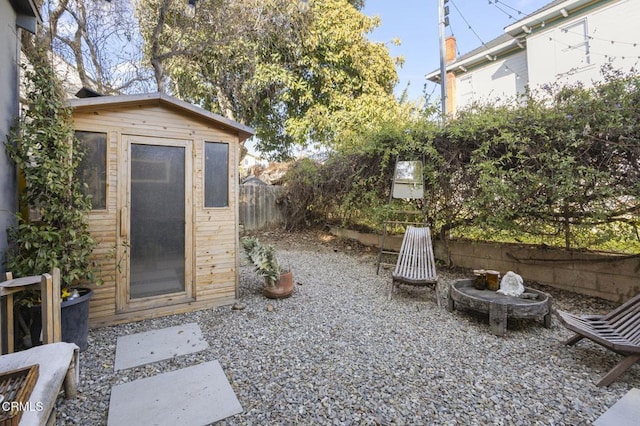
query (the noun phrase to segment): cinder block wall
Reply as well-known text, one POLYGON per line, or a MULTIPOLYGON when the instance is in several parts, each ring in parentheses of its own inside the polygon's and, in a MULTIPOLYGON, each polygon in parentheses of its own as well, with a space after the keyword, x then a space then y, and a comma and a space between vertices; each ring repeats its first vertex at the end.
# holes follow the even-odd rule
MULTIPOLYGON (((620 303, 640 293, 640 257, 601 254, 584 252, 573 252, 560 249, 514 244, 501 244, 460 240, 450 240, 447 247, 440 241, 435 241, 434 248, 436 258, 446 263, 450 261, 456 266, 475 269, 491 269, 499 271, 503 275, 508 271, 516 272, 526 280, 533 281, 559 288, 620 303)), ((332 228, 332 234, 345 238, 355 239, 366 245, 380 247, 381 236, 336 228, 332 228)), ((393 236, 387 238, 386 249, 399 250, 402 236, 393 236)))
POLYGON ((541 248, 534 246, 511 244, 500 244, 454 240, 448 242, 449 256, 442 242, 435 241, 436 258, 445 260, 449 257, 456 266, 499 270, 503 274, 510 270, 516 272, 526 279, 559 288, 620 303, 640 293, 640 257, 634 257, 583 252, 576 252, 553 248, 541 248))

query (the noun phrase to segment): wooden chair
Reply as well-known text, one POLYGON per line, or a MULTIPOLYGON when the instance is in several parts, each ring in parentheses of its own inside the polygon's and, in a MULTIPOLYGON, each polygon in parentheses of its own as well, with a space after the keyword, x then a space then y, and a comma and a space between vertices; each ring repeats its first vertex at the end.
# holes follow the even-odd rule
POLYGON ((391 287, 388 294, 388 299, 391 300, 392 294, 397 286, 402 283, 412 285, 425 285, 437 283, 437 275, 432 244, 430 231, 428 227, 419 227, 408 226, 405 232, 395 268, 392 274, 392 280, 391 287))
POLYGON ((41 304, 43 344, 52 343, 61 341, 60 310, 60 272, 59 268, 54 268, 51 274, 45 274, 14 279, 10 272, 5 273, 7 280, 0 283, 0 328, 2 335, 0 342, 1 354, 12 353, 14 349, 14 329, 13 294, 26 290, 40 289, 42 304, 41 304))
POLYGON ((626 357, 600 379, 596 386, 608 386, 630 367, 640 360, 640 294, 626 302, 606 315, 594 315, 578 316, 564 311, 556 310, 556 314, 566 328, 577 334, 566 341, 565 345, 574 345, 583 338, 587 338, 604 347, 626 357))
POLYGON ((0 356, 0 374, 38 364, 39 368, 39 375, 28 402, 38 409, 24 411, 19 425, 52 425, 56 423, 55 403, 60 390, 64 390, 65 399, 76 397, 79 378, 79 349, 75 344, 61 342, 60 271, 57 267, 51 273, 14 279, 11 273, 6 274, 7 281, 0 282, 0 330, 2 330, 2 356, 0 356), (14 336, 13 295, 21 291, 40 288, 41 302, 43 345, 14 353, 14 336))

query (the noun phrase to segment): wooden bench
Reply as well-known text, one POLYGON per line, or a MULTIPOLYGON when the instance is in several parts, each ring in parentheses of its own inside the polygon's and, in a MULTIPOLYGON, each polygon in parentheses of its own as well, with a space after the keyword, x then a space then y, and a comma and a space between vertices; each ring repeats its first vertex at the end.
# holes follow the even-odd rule
POLYGON ((625 357, 605 375, 598 381, 597 386, 608 386, 629 368, 640 360, 640 293, 606 315, 592 315, 578 316, 564 311, 556 310, 556 315, 566 328, 577 334, 566 341, 565 345, 574 345, 583 338, 587 338, 604 347, 625 357))
POLYGON ((55 425, 56 421, 55 403, 59 393, 63 388, 65 398, 72 398, 76 396, 79 377, 79 349, 76 344, 61 342, 34 347, 30 349, 0 356, 0 373, 18 369, 37 364, 39 365, 39 375, 29 399, 28 409, 24 411, 20 420, 20 426, 37 425, 55 425))
POLYGON ((437 283, 437 274, 429 227, 419 227, 407 226, 395 268, 392 274, 392 282, 388 297, 389 301, 395 288, 401 283, 412 285, 424 285, 437 283))
POLYGON ((14 279, 11 274, 7 272, 7 280, 0 283, 2 346, 2 351, 4 355, 0 356, 0 373, 27 367, 35 364, 39 364, 39 375, 29 399, 29 409, 24 411, 19 425, 54 425, 56 420, 55 402, 62 388, 66 398, 76 397, 79 375, 79 348, 75 344, 61 342, 60 270, 55 267, 51 274, 18 278, 14 279), (26 350, 14 353, 14 333, 13 296, 20 291, 40 289, 41 303, 43 345, 26 350))

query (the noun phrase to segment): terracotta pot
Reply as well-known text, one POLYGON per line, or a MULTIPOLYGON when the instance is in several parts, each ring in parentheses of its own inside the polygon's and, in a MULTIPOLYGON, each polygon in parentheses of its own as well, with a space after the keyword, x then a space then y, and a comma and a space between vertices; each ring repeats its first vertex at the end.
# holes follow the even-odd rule
POLYGON ((286 298, 291 296, 293 292, 293 276, 292 272, 288 272, 281 274, 278 280, 274 286, 269 286, 265 285, 263 289, 263 293, 267 298, 274 299, 279 299, 286 298))

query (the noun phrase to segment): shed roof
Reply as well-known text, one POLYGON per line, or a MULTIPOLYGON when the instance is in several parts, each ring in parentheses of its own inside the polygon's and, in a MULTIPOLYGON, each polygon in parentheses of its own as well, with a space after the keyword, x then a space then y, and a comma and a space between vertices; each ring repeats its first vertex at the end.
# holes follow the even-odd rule
POLYGON ((213 122, 232 132, 237 132, 241 142, 255 134, 254 129, 227 118, 163 93, 150 93, 146 94, 104 96, 67 100, 67 105, 77 111, 89 110, 93 110, 97 108, 124 107, 161 106, 195 116, 199 118, 213 122))

